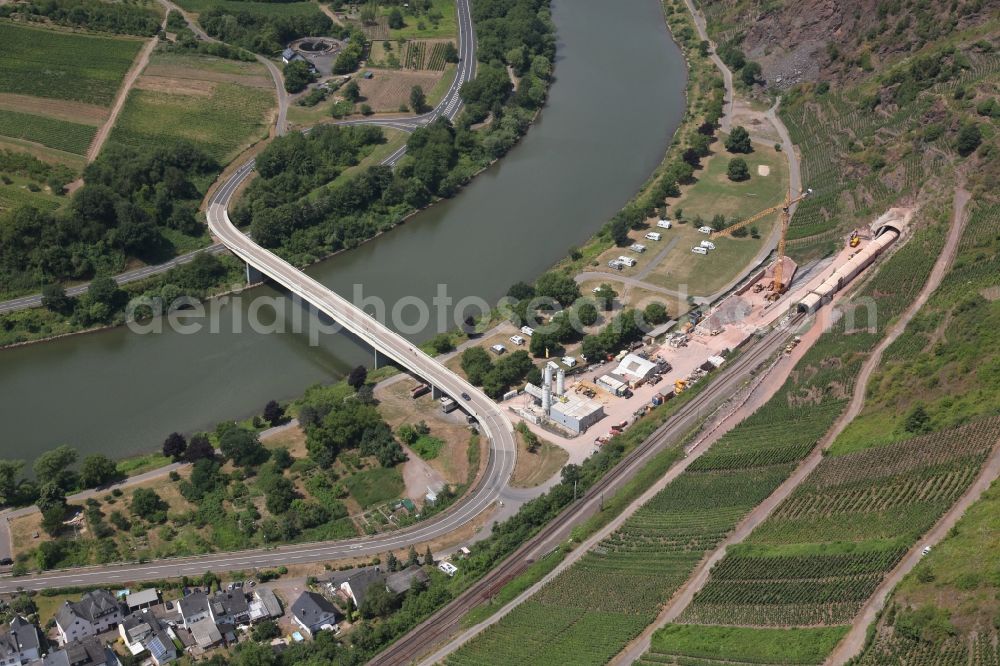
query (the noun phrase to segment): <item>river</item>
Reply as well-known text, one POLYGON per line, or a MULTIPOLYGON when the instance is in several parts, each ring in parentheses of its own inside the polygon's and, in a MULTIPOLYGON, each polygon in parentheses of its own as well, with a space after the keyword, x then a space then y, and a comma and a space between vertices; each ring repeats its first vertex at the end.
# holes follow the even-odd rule
MULTIPOLYGON (((684 112, 685 67, 682 54, 669 37, 658 1, 555 0, 553 7, 558 43, 555 77, 547 107, 519 145, 454 198, 433 207, 372 242, 312 267, 308 273, 350 298, 356 285, 391 304, 406 296, 429 302, 441 284, 455 300, 471 295, 493 303, 517 280, 532 280, 566 254, 570 247, 582 244, 633 195, 660 161, 684 112)), ((357 363, 371 363, 371 354, 343 335, 327 335, 314 347, 306 334, 289 332, 266 334, 233 330, 234 313, 245 317, 250 296, 279 296, 267 287, 244 292, 241 304, 222 306, 221 315, 195 335, 172 332, 140 335, 123 328, 0 351, 0 457, 28 459, 61 444, 71 444, 84 455, 95 451, 118 457, 156 450, 167 434, 209 428, 222 419, 241 418, 261 410, 268 400, 295 397, 311 384, 336 380, 357 363)), ((419 341, 436 332, 428 328, 410 336, 419 341)))

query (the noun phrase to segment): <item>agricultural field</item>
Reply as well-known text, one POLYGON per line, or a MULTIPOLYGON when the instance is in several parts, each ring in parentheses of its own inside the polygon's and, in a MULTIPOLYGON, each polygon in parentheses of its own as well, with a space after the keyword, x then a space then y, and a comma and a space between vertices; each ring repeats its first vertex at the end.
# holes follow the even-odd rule
POLYGON ((395 40, 402 39, 416 40, 453 37, 457 36, 457 14, 454 0, 431 0, 431 8, 417 16, 403 11, 404 27, 399 29, 389 29, 389 39, 395 40))
POLYGON ((176 4, 186 11, 197 14, 212 9, 219 8, 234 14, 244 12, 259 16, 278 17, 287 16, 310 15, 320 12, 314 3, 305 1, 291 2, 258 2, 250 0, 179 0, 176 4))
POLYGON ((856 663, 865 666, 889 663, 935 663, 941 666, 996 663, 1000 658, 997 647, 998 633, 995 626, 1000 596, 1000 563, 994 555, 1000 548, 1000 486, 996 482, 967 512, 944 540, 934 547, 917 568, 906 576, 894 590, 877 625, 874 639, 856 663))
POLYGON ((385 112, 392 113, 399 113, 401 105, 409 105, 410 92, 413 86, 421 86, 425 93, 429 93, 442 80, 443 72, 426 70, 415 71, 405 70, 371 70, 374 78, 368 79, 359 79, 358 83, 361 90, 361 96, 360 103, 367 103, 377 113, 385 112))
POLYGON ((79 155, 85 154, 97 130, 95 126, 74 123, 47 117, 10 111, 0 110, 0 135, 30 141, 51 148, 79 155))
POLYGON ((764 629, 740 627, 719 627, 671 624, 653 634, 650 652, 639 661, 640 665, 665 664, 708 664, 714 662, 738 662, 764 665, 775 664, 820 664, 845 633, 845 628, 816 628, 764 629))
POLYGON ((1000 437, 1000 417, 976 421, 964 426, 846 455, 825 458, 812 474, 741 544, 730 549, 678 621, 685 623, 724 625, 787 626, 843 625, 850 622, 884 577, 915 542, 956 501, 975 478, 987 454, 1000 437))
POLYGON ((222 164, 229 162, 247 147, 268 134, 271 109, 275 104, 273 87, 262 66, 257 63, 220 62, 212 56, 181 56, 156 52, 147 71, 141 76, 130 94, 111 136, 111 141, 137 147, 158 141, 186 140, 201 148, 222 164))
POLYGON ((142 40, 126 38, 99 36, 46 30, 0 22, 0 60, 5 64, 0 73, 0 93, 10 93, 62 100, 69 100, 108 107, 112 104, 123 78, 143 44, 142 40))

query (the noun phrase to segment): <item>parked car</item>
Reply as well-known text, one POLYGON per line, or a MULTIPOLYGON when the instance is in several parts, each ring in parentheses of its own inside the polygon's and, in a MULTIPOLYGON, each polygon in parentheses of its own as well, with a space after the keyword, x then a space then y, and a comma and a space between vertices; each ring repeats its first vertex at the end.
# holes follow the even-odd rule
POLYGON ((717 249, 716 248, 715 244, 710 241, 706 240, 702 240, 700 243, 700 246, 705 248, 709 250, 712 250, 717 249))
POLYGON ((526 326, 522 326, 520 330, 525 335, 529 337, 531 337, 532 336, 534 331, 531 327, 526 326))
POLYGON ((525 344, 525 340, 522 336, 518 335, 514 335, 509 338, 512 343, 519 346, 525 344))
POLYGON ((702 226, 697 230, 701 233, 706 234, 710 234, 714 231, 711 227, 707 226, 702 226))
POLYGON ((646 233, 644 237, 648 240, 657 241, 661 240, 662 236, 660 233, 651 231, 646 233))
POLYGON ((495 354, 500 355, 506 353, 507 349, 503 345, 499 344, 493 344, 490 348, 495 354))
POLYGON ((672 228, 672 222, 668 220, 662 220, 662 219, 657 222, 657 228, 669 229, 672 228))
POLYGON ((706 248, 700 246, 696 246, 692 248, 692 252, 695 253, 703 255, 707 255, 708 251, 706 248))

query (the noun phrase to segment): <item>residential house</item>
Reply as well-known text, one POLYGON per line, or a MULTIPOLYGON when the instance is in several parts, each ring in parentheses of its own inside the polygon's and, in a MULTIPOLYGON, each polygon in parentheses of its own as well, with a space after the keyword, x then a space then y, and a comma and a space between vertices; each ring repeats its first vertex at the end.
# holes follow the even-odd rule
POLYGON ((40 640, 39 633, 35 625, 29 622, 20 616, 15 616, 11 621, 8 627, 0 632, 0 666, 21 666, 40 657, 40 640))
POLYGON ((88 637, 81 640, 68 643, 60 649, 49 652, 41 663, 45 666, 121 666, 121 662, 112 650, 104 645, 94 637, 88 637))
POLYGON ((86 592, 79 602, 65 602, 56 614, 56 622, 60 644, 62 645, 111 630, 121 621, 123 614, 121 606, 116 598, 106 590, 100 589, 86 592))
POLYGON ((249 623, 250 619, 250 610, 248 600, 242 589, 233 589, 235 590, 218 591, 211 601, 211 614, 216 623, 221 623, 236 625, 249 623))
POLYGON ((210 619, 200 621, 193 623, 190 630, 195 642, 201 649, 206 650, 216 646, 223 642, 223 638, 218 626, 210 619))
POLYGON ((429 581, 429 576, 420 565, 412 565, 402 570, 391 574, 386 578, 386 586, 389 591, 395 595, 399 595, 409 591, 416 585, 426 585, 429 581))
POLYGON ((133 613, 125 617, 119 625, 119 631, 126 646, 132 655, 137 655, 145 651, 149 652, 150 658, 155 666, 159 666, 174 661, 178 656, 177 650, 167 629, 151 611, 145 609, 133 613))
POLYGON ((366 567, 349 571, 341 572, 331 577, 329 584, 331 591, 341 591, 352 600, 356 608, 360 607, 364 600, 366 594, 373 585, 384 585, 386 577, 379 567, 366 567))
POLYGON ((209 599, 206 593, 201 590, 197 590, 181 599, 177 604, 181 617, 184 628, 191 630, 193 625, 206 619, 214 623, 214 619, 211 613, 211 607, 209 599))
POLYGON ((309 591, 304 591, 292 605, 291 609, 293 619, 309 636, 313 636, 318 632, 324 629, 330 629, 337 630, 338 614, 336 607, 322 595, 309 591))
POLYGON ((255 591, 249 605, 251 622, 257 622, 262 620, 281 617, 284 614, 280 603, 273 591, 269 588, 263 587, 259 587, 255 591))

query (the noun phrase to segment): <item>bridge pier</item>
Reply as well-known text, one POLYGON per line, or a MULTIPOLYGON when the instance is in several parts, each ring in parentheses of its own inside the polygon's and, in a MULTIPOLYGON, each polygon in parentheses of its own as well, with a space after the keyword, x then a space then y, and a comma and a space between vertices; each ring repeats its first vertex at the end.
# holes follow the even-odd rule
POLYGON ((432 399, 436 400, 444 395, 435 385, 431 384, 431 389, 432 399))
POLYGON ((246 276, 247 286, 250 286, 262 283, 264 280, 264 275, 259 270, 247 263, 246 266, 246 276))

